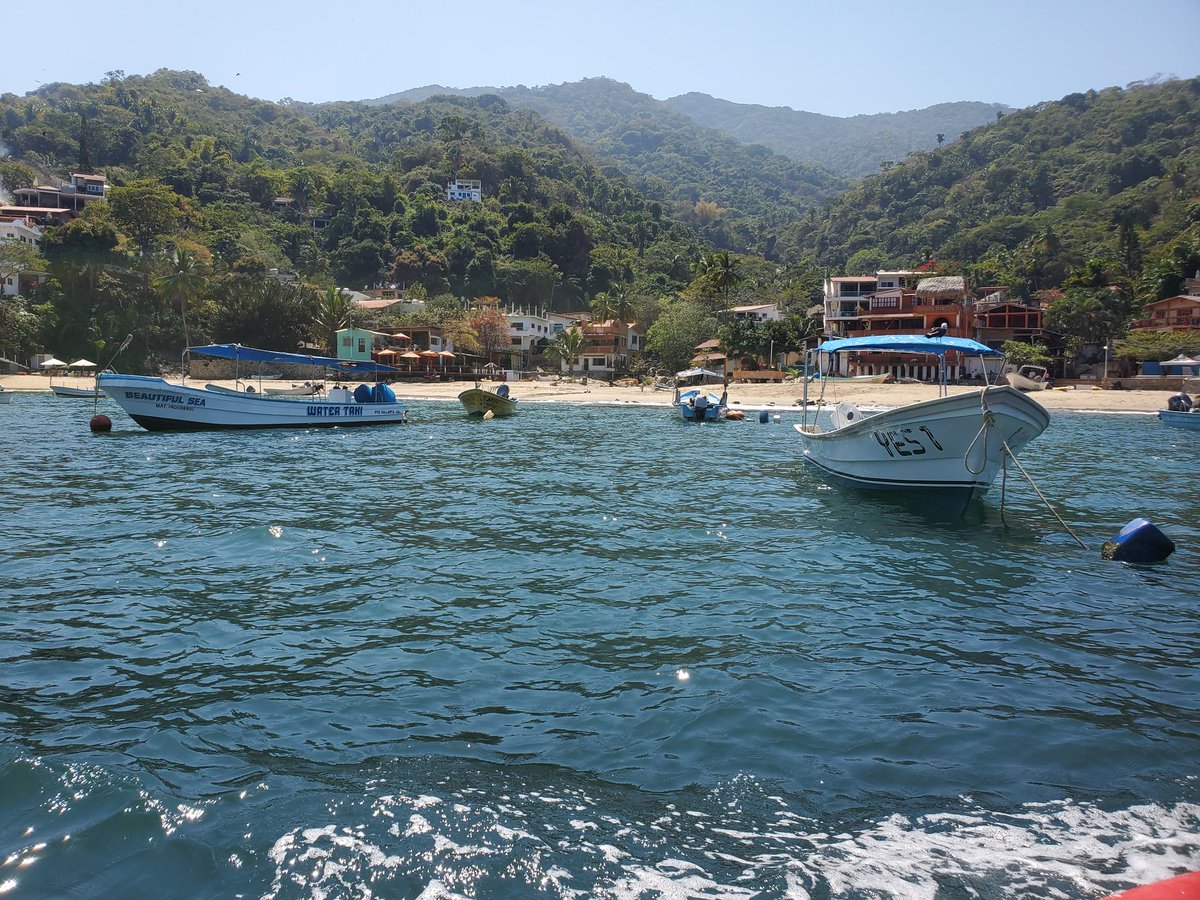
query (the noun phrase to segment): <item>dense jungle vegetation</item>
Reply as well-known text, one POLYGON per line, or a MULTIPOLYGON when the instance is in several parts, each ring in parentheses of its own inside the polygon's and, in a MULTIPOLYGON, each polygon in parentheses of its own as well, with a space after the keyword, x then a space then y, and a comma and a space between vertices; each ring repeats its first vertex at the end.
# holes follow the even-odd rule
POLYGON ((0 175, 7 190, 64 179, 76 170, 105 173, 111 186, 109 201, 48 235, 39 261, 0 252, 0 271, 39 268, 52 276, 34 296, 0 306, 0 353, 12 356, 35 347, 92 356, 132 331, 143 359, 172 359, 184 341, 233 340, 278 347, 319 339, 348 314, 325 289, 392 282, 431 300, 426 318, 453 325, 468 346, 471 302, 482 297, 561 310, 615 309, 651 328, 650 347, 664 360, 716 331, 721 309, 742 302, 783 302, 793 338, 814 328, 804 315, 819 298, 822 272, 855 274, 937 258, 940 271, 967 273, 974 288, 992 284, 1051 302, 1048 323, 1079 345, 1118 338, 1145 302, 1176 293, 1200 265, 1200 169, 1196 155, 1200 79, 1092 91, 1010 114, 906 158, 846 188, 826 172, 694 126, 682 116, 607 78, 542 89, 509 89, 514 97, 437 95, 416 102, 311 104, 258 101, 209 84, 200 74, 164 70, 145 77, 113 72, 98 85, 47 85, 29 95, 0 94, 0 175), (483 203, 447 203, 444 185, 458 176, 483 181, 483 203), (296 272, 299 282, 282 285, 269 270, 296 272))
POLYGON ((902 161, 909 152, 934 148, 1013 110, 1001 104, 965 101, 939 104, 922 109, 842 118, 786 108, 737 103, 694 92, 667 99, 664 103, 703 127, 712 128, 748 144, 760 144, 791 159, 815 163, 844 178, 858 178, 878 172, 882 163, 902 161))

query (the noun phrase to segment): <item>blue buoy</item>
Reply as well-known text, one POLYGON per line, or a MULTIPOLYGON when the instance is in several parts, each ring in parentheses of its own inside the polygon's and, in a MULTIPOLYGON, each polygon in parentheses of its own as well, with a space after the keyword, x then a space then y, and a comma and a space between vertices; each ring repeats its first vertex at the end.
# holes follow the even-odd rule
POLYGON ((762 410, 759 414, 759 421, 762 425, 768 423, 769 419, 769 414, 766 410, 762 410))
POLYGON ((1175 544, 1154 525, 1145 518, 1138 518, 1125 525, 1114 539, 1105 543, 1102 547, 1102 559, 1139 563, 1151 563, 1164 561, 1175 549, 1175 544))

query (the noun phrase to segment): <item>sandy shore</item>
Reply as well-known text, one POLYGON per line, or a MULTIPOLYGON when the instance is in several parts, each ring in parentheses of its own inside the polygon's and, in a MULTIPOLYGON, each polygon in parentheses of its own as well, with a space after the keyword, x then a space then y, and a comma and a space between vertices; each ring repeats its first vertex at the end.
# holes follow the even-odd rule
MULTIPOLYGON (((666 406, 671 402, 672 392, 638 387, 617 387, 590 380, 587 385, 574 382, 521 381, 509 384, 514 396, 526 402, 545 402, 666 406)), ((1064 410, 1131 413, 1153 413, 1166 406, 1169 391, 1105 390, 1080 386, 1036 392, 1029 395, 1050 410, 1064 410)), ((830 383, 824 399, 833 403, 849 400, 863 407, 895 407, 936 397, 936 387, 929 385, 911 384, 870 384, 830 383)), ((798 407, 803 394, 803 384, 748 384, 734 383, 728 389, 730 406, 748 409, 798 407)), ((437 399, 451 401, 473 384, 469 381, 440 383, 401 383, 394 386, 399 398, 407 400, 437 399)), ((50 379, 43 375, 0 376, 0 385, 11 391, 50 391, 50 379)), ((84 388, 92 387, 92 379, 55 376, 53 384, 84 388)), ((951 386, 950 393, 970 393, 974 388, 951 386)), ((810 399, 817 400, 819 387, 810 388, 810 399)), ((294 382, 268 382, 283 387, 294 382)), ((497 384, 485 382, 484 387, 494 389, 497 384)), ((231 387, 233 382, 217 382, 231 387)))

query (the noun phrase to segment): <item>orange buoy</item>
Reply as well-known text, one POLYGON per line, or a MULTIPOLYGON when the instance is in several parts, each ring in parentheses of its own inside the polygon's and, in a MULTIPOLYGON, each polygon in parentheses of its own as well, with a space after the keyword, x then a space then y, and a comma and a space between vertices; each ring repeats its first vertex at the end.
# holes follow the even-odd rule
POLYGON ((111 431, 112 427, 112 421, 107 415, 99 414, 92 417, 89 424, 90 428, 93 433, 105 433, 111 431))

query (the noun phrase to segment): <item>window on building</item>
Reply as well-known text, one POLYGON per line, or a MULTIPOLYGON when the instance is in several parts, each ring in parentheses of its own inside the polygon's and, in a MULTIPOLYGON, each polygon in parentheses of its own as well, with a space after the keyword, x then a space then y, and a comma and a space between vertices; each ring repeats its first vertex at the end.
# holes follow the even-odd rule
POLYGON ((358 338, 358 353, 366 353, 366 343, 365 338, 358 338))

